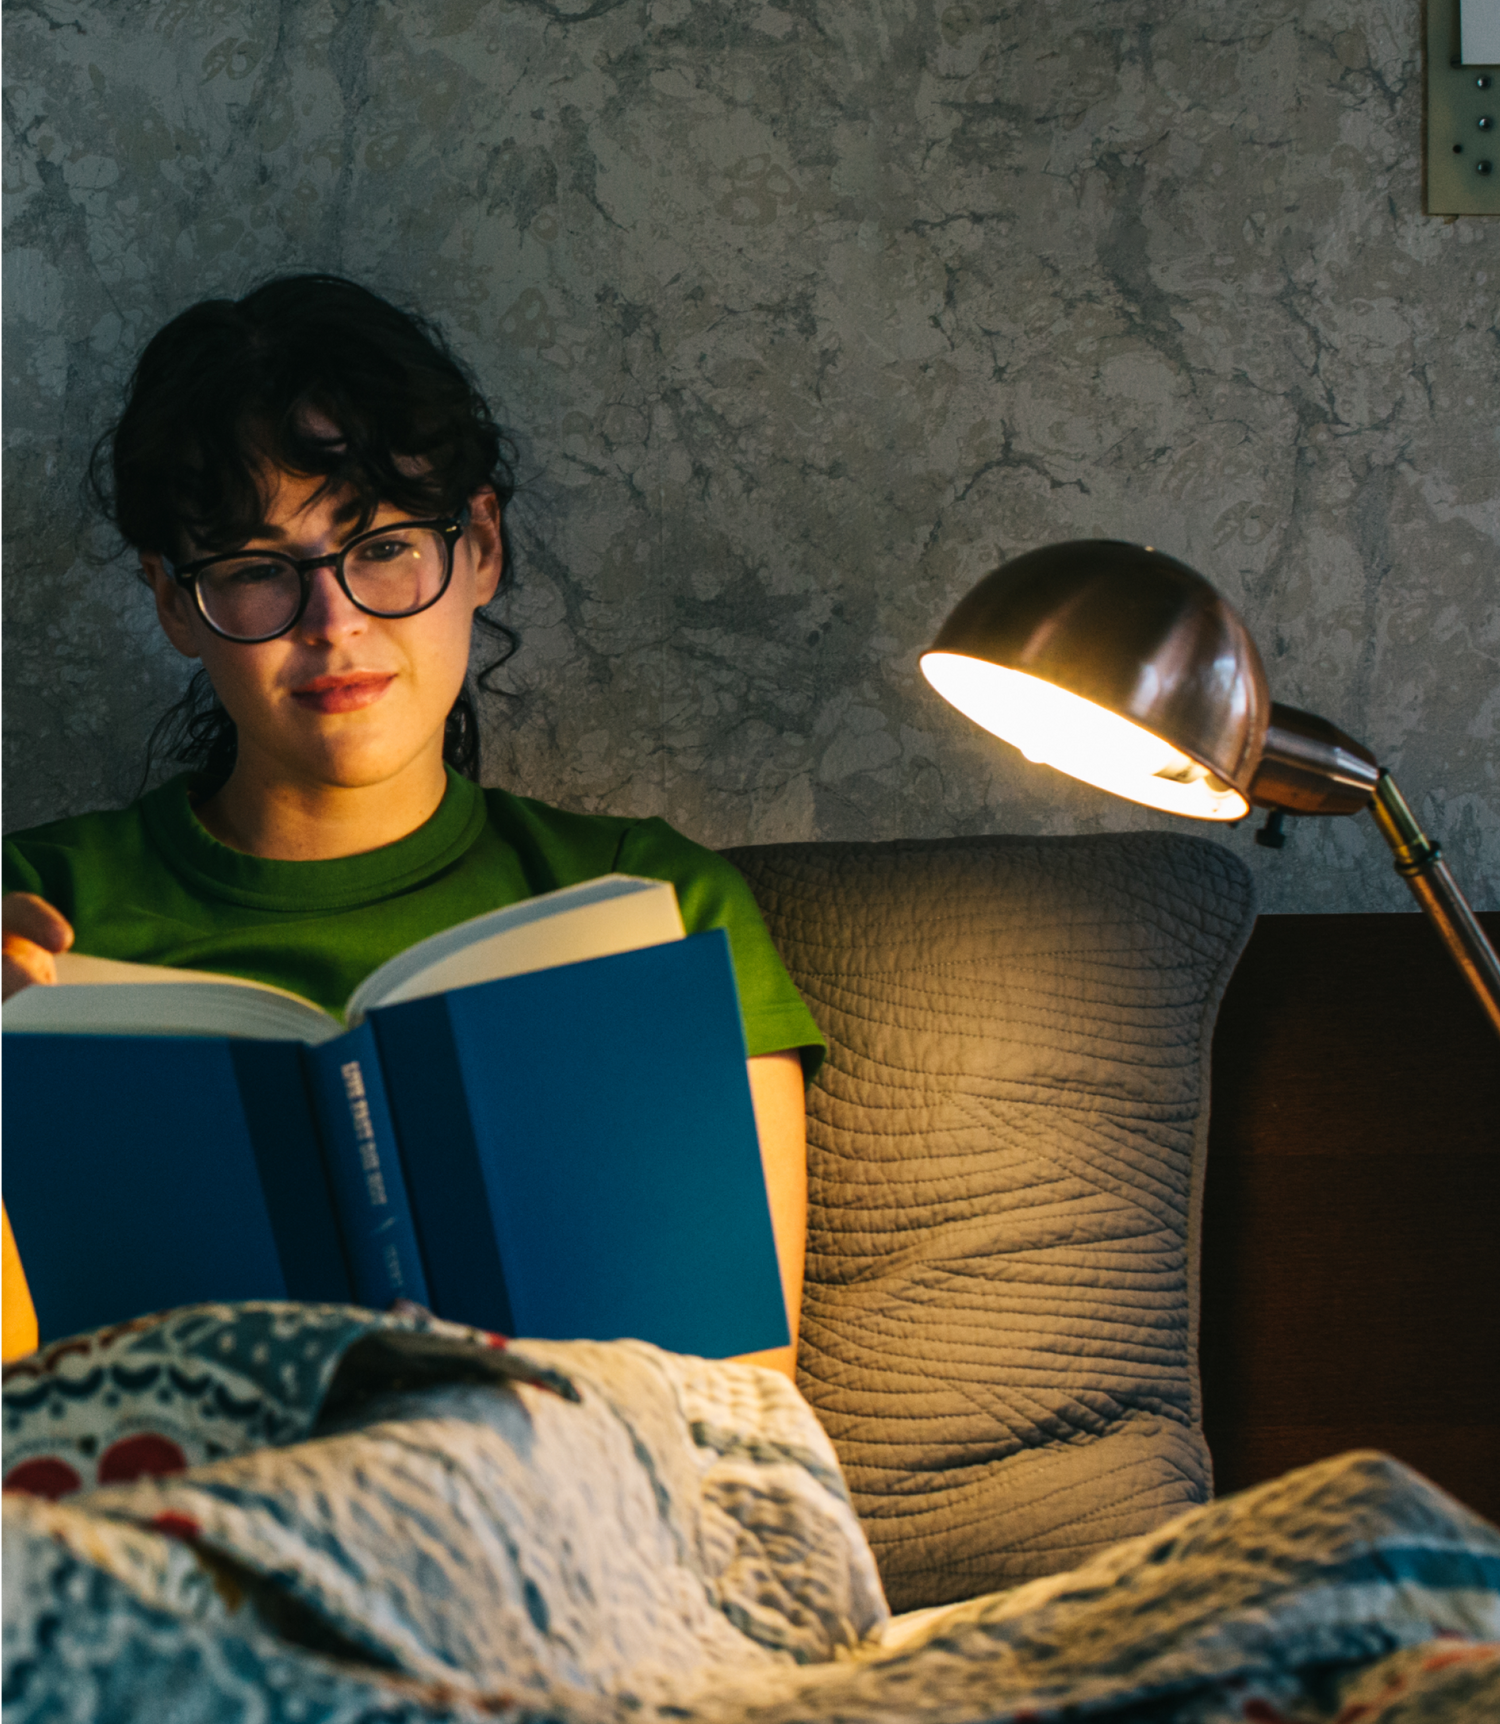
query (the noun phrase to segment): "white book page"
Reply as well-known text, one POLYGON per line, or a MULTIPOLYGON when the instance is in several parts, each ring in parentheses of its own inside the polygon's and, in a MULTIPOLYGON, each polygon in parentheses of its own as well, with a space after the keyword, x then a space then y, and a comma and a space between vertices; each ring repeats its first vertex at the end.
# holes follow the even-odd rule
POLYGON ((347 1016, 352 1027, 375 1007, 426 997, 475 984, 681 939, 686 935, 671 882, 613 874, 533 898, 480 916, 421 942, 374 971, 351 996, 347 1016))
POLYGON ((340 1025, 327 1013, 290 992, 243 979, 66 953, 56 958, 58 984, 28 986, 3 1006, 3 1027, 10 1031, 146 1035, 236 1036, 257 1039, 296 1039, 315 1044, 340 1033, 340 1025))

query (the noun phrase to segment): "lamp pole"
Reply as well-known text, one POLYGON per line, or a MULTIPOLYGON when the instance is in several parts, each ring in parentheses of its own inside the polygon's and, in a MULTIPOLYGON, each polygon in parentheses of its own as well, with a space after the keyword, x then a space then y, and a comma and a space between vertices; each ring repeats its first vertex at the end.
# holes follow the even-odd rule
POLYGON ((1369 750, 1323 718, 1273 701, 1270 707, 1261 756, 1245 794, 1253 805, 1296 815, 1350 815, 1368 807, 1394 854, 1396 870, 1404 878, 1496 1030, 1500 1034, 1500 961, 1442 856, 1440 847, 1423 831, 1390 774, 1369 750))
POLYGON ((1370 807, 1375 820, 1395 856, 1395 866, 1435 928, 1496 1029, 1500 1034, 1500 961, 1442 856, 1440 846, 1425 835, 1389 772, 1381 771, 1370 807))

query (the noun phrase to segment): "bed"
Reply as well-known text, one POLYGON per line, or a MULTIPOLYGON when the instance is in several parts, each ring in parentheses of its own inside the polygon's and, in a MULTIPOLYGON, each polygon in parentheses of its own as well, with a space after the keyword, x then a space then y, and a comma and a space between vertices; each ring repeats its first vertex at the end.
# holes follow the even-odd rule
POLYGON ((381 1316, 340 1307, 203 1306, 57 1345, 11 1369, 6 1382, 6 1714, 21 1719, 426 1719, 471 1717, 930 1720, 1054 1718, 1380 1720, 1500 1716, 1500 1533, 1390 1456, 1358 1450, 1215 1499, 1197 1361, 1209 1069, 1217 1008, 1255 919, 1249 875, 1225 848, 1197 839, 1135 836, 774 847, 736 854, 832 1047, 809 1101, 811 1221, 799 1391, 769 1372, 670 1356, 639 1343, 506 1343, 407 1311, 381 1316))

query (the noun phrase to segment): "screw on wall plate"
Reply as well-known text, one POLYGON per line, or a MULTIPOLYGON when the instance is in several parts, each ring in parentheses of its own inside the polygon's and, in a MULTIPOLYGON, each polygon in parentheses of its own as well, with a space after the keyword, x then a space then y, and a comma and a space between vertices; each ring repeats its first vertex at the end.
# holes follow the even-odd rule
MULTIPOLYGON (((1426 49, 1423 62, 1426 88, 1425 213, 1434 216, 1500 216, 1500 103, 1495 86, 1500 83, 1500 48, 1490 49, 1482 34, 1469 43, 1465 31, 1471 0, 1424 0, 1426 49), (1465 42, 1474 51, 1464 54, 1465 42)), ((1500 8, 1500 0, 1474 0, 1476 15, 1500 8)))

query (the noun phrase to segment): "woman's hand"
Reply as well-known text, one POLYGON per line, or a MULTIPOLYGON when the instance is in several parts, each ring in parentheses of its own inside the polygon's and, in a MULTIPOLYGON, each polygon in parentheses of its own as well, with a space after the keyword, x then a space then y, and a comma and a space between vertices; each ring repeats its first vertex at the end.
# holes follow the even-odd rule
MULTIPOLYGON (((0 900, 0 927, 3 931, 3 1000, 34 983, 56 983, 55 955, 67 950, 73 943, 74 931, 66 919, 43 899, 27 893, 9 893, 0 900)), ((31 1297, 6 1213, 0 1210, 0 1283, 0 1306, 3 1310, 3 1338, 0 1342, 0 1354, 8 1362, 34 1350, 38 1343, 37 1321, 31 1297)))
POLYGON ((20 990, 35 983, 56 983, 55 955, 66 951, 73 943, 74 933, 70 924, 57 910, 35 895, 24 893, 9 893, 0 900, 0 925, 3 929, 3 999, 7 1000, 20 990))
POLYGON ((791 1337, 790 1345, 742 1356, 740 1361, 777 1369, 795 1381, 798 1333, 806 1246, 807 1210, 807 1170, 805 1088, 800 1056, 795 1050, 750 1058, 748 1062, 750 1085, 791 1337))

